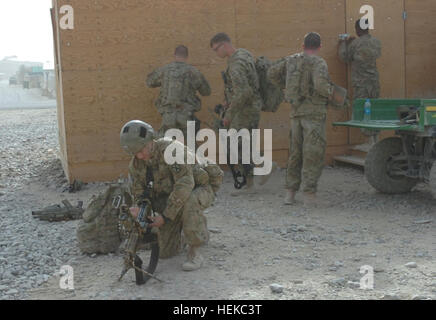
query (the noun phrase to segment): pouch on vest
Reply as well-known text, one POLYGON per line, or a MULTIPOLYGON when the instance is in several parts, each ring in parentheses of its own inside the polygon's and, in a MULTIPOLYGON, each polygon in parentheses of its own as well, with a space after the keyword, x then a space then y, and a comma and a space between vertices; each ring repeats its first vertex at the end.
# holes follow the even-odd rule
POLYGON ((340 108, 345 108, 346 106, 347 94, 347 90, 335 84, 333 84, 333 92, 331 97, 329 100, 329 105, 333 107, 340 108))
POLYGON ((303 93, 301 89, 308 90, 300 87, 302 82, 303 71, 304 57, 303 55, 297 54, 298 55, 291 56, 288 61, 286 67, 287 72, 286 75, 286 79, 285 100, 290 103, 294 104, 299 101, 304 97, 303 93))
POLYGON ((184 82, 185 74, 180 72, 179 70, 169 70, 165 76, 165 81, 164 79, 165 84, 163 88, 165 92, 163 96, 165 100, 165 104, 175 105, 179 105, 184 99, 184 82))

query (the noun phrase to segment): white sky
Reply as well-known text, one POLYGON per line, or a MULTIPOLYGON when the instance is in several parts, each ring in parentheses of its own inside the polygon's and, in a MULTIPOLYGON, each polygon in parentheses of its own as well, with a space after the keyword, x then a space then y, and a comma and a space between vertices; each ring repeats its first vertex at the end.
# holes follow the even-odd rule
POLYGON ((52 6, 52 0, 0 0, 0 60, 7 56, 17 55, 19 60, 25 60, 41 62, 45 63, 50 60, 50 66, 53 66, 53 35, 51 23, 50 9, 52 6))

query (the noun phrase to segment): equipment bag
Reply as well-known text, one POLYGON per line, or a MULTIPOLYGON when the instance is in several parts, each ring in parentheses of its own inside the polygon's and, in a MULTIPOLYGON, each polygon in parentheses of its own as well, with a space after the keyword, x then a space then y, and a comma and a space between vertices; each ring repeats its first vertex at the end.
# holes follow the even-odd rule
POLYGON ((259 87, 260 95, 263 101, 262 111, 267 112, 275 112, 278 110, 279 106, 284 100, 284 95, 281 89, 275 85, 268 79, 267 74, 269 68, 271 67, 272 63, 267 57, 261 56, 256 61, 256 70, 258 75, 259 81, 259 87))

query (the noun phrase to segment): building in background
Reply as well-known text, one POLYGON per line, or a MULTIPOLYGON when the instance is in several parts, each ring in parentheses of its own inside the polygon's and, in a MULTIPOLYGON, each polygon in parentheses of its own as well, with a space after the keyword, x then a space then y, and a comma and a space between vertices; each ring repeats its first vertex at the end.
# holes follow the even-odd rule
MULTIPOLYGON (((218 32, 227 32, 237 47, 246 48, 258 57, 265 56, 273 60, 301 51, 304 34, 310 31, 320 32, 323 40, 321 55, 327 61, 332 80, 339 85, 350 88, 347 69, 337 58, 338 35, 345 33, 354 34, 354 22, 361 17, 360 9, 363 4, 373 5, 375 12, 375 30, 371 33, 383 42, 383 54, 378 63, 382 91, 381 96, 385 98, 436 97, 436 72, 434 31, 436 27, 436 0, 430 0, 271 0, 267 1, 201 0, 170 1, 166 0, 130 1, 108 0, 101 1, 75 0, 73 4, 75 12, 81 12, 80 23, 75 24, 74 30, 61 29, 59 25, 61 6, 71 4, 71 0, 54 0, 52 9, 57 86, 59 138, 63 167, 69 180, 96 181, 112 180, 127 172, 128 157, 119 146, 119 130, 125 122, 135 119, 144 120, 157 127, 161 119, 153 104, 158 93, 145 87, 145 76, 156 67, 171 62, 175 46, 183 43, 190 48, 190 62, 200 69, 211 84, 212 96, 203 99, 203 108, 197 115, 203 123, 211 120, 207 109, 223 101, 223 85, 220 72, 226 68, 225 61, 218 60, 209 47, 209 39, 218 32)), ((326 162, 331 163, 335 155, 347 154, 351 146, 363 143, 365 138, 358 129, 331 127, 332 122, 351 118, 348 110, 332 110, 328 111, 326 162)), ((285 167, 288 156, 290 123, 288 106, 282 105, 276 113, 262 113, 260 127, 273 129, 273 159, 285 167)))
POLYGON ((5 57, 1 60, 0 61, 0 73, 4 73, 8 79, 10 76, 15 76, 16 74, 19 70, 21 66, 30 67, 43 67, 43 63, 40 62, 26 61, 15 60, 15 56, 11 56, 13 57, 5 57))

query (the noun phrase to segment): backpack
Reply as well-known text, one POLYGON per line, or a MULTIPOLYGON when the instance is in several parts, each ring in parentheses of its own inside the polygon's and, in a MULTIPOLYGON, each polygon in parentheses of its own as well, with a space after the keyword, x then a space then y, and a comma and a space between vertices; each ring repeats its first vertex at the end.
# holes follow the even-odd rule
POLYGON ((118 184, 113 184, 104 192, 98 195, 97 197, 93 196, 90 203, 83 214, 83 220, 80 221, 77 228, 77 234, 78 246, 82 253, 107 253, 117 251, 122 241, 119 226, 120 205, 124 203, 131 204, 131 199, 127 191, 126 187, 118 184))
POLYGON ((286 69, 286 79, 285 100, 291 104, 295 104, 302 100, 310 95, 309 91, 310 73, 305 70, 305 61, 303 54, 295 54, 290 57, 287 62, 286 69))
POLYGON ((210 161, 204 158, 197 157, 198 162, 194 167, 193 172, 194 178, 196 185, 210 184, 214 192, 217 193, 223 182, 224 173, 221 169, 219 165, 211 163, 210 161))
POLYGON ((208 163, 204 168, 204 170, 208 173, 209 179, 209 183, 211 186, 214 192, 217 193, 223 182, 224 173, 223 172, 219 166, 220 165, 208 163))
POLYGON ((268 70, 273 63, 267 58, 261 55, 256 61, 255 65, 259 80, 259 91, 263 102, 262 111, 267 112, 275 112, 278 110, 279 106, 284 100, 284 95, 281 88, 280 88, 275 85, 268 79, 267 74, 268 70))

